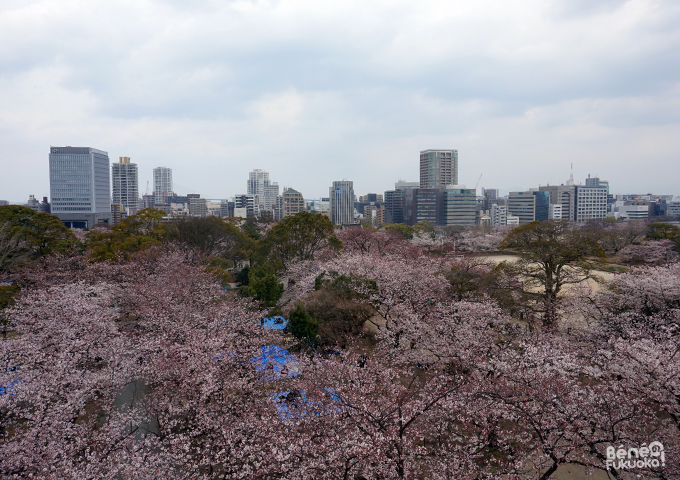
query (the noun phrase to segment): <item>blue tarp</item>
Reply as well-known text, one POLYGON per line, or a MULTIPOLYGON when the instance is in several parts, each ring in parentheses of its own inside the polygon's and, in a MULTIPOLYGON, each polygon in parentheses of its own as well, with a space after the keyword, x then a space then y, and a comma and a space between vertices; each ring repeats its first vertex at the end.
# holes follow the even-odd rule
POLYGON ((272 380, 283 377, 291 377, 298 374, 298 365, 296 357, 284 349, 276 345, 267 345, 260 348, 261 354, 249 360, 254 364, 257 371, 264 374, 263 378, 266 380, 272 380))
MULTIPOLYGON (((329 406, 326 406, 322 403, 307 399, 304 390, 287 391, 276 393, 270 395, 274 403, 274 406, 279 416, 283 418, 299 418, 305 416, 315 405, 318 407, 314 413, 316 415, 320 415, 324 411, 329 412, 329 406)), ((330 403, 334 402, 339 399, 332 389, 325 389, 331 399, 330 403)), ((339 411, 341 408, 336 406, 335 409, 339 411)))
POLYGON ((12 373, 17 371, 17 367, 15 366, 13 367, 5 368, 3 372, 2 378, 3 384, 0 384, 0 396, 8 393, 12 396, 17 384, 18 385, 23 384, 18 378, 18 373, 12 373))
POLYGON ((265 318, 261 321, 261 325, 263 326, 265 330, 282 330, 286 328, 288 324, 287 320, 280 316, 275 316, 273 317, 265 318))

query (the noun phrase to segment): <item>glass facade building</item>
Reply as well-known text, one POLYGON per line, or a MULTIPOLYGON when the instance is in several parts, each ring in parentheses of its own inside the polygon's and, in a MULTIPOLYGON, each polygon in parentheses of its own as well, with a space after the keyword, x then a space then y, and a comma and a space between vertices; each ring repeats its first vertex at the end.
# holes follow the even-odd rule
POLYGON ((550 193, 546 191, 533 191, 535 198, 535 220, 545 220, 549 218, 550 193))
POLYGON ((109 158, 107 152, 88 147, 51 147, 49 157, 50 190, 52 213, 56 215, 70 227, 88 228, 100 221, 109 221, 111 214, 111 199, 109 158))
POLYGON ((388 213, 389 211, 389 217, 388 221, 392 223, 404 223, 404 191, 399 189, 396 190, 386 191, 384 193, 385 208, 388 213))
POLYGON ((334 181, 332 185, 329 189, 330 209, 330 217, 333 224, 337 225, 350 224, 354 224, 354 198, 353 181, 344 181, 334 181))
POLYGON ((426 189, 420 188, 405 191, 404 204, 404 208, 405 224, 414 225, 419 222, 426 221, 433 225, 437 225, 440 220, 440 210, 441 206, 442 190, 438 189, 426 189))
POLYGON ((463 188, 448 188, 442 191, 442 195, 441 218, 440 225, 459 225, 468 226, 476 224, 476 190, 463 188))

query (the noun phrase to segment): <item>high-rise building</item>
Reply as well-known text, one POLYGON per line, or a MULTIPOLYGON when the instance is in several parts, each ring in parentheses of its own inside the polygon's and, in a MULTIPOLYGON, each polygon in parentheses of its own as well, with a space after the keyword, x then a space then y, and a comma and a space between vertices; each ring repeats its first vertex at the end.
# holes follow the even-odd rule
POLYGON ((426 150, 420 152, 420 183, 419 187, 423 189, 444 189, 448 185, 458 185, 458 150, 426 150))
POLYGON ((109 222, 111 217, 111 196, 109 158, 107 152, 88 147, 51 147, 49 157, 50 179, 50 193, 52 213, 60 218, 68 228, 89 228, 100 222, 109 222))
POLYGON ((247 184, 247 194, 253 195, 257 196, 257 202, 261 210, 272 211, 276 208, 277 197, 279 193, 279 187, 278 183, 270 181, 269 174, 267 171, 260 169, 255 169, 249 173, 249 178, 247 184))
POLYGON ((337 225, 350 224, 354 224, 354 197, 353 182, 344 180, 342 181, 334 181, 332 185, 329 189, 330 207, 330 217, 333 224, 337 225))
POLYGON ((447 188, 442 190, 442 195, 439 225, 475 225, 476 221, 476 189, 467 189, 462 185, 458 186, 450 185, 447 188))
POLYGON ((405 191, 404 202, 404 220, 406 224, 413 225, 425 221, 433 225, 437 225, 440 222, 442 189, 430 189, 418 188, 405 191))
POLYGON ((303 196, 301 193, 291 188, 289 188, 284 191, 282 195, 282 199, 283 217, 289 216, 305 210, 305 204, 303 196))
POLYGON ((122 211, 128 214, 134 214, 138 208, 139 193, 138 190, 138 166, 134 163, 130 163, 130 157, 119 157, 119 164, 111 164, 112 196, 112 203, 122 205, 122 211))
POLYGON ((165 167, 157 167, 153 169, 154 187, 154 198, 156 204, 163 204, 170 203, 167 199, 168 196, 173 196, 173 188, 172 169, 165 167))
POLYGON ((386 214, 386 222, 395 223, 404 223, 404 198, 405 190, 400 189, 396 189, 392 191, 385 191, 384 195, 386 214))

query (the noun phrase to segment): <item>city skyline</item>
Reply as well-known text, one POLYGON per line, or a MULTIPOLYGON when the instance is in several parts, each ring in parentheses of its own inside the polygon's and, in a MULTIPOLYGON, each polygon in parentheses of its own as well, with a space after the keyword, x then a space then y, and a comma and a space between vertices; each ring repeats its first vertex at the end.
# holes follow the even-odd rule
POLYGON ((418 180, 414 159, 423 148, 454 148, 460 151, 459 183, 472 187, 482 173, 481 186, 516 191, 532 185, 564 183, 573 162, 576 179, 582 182, 588 173, 608 178, 616 192, 655 192, 676 194, 680 143, 680 98, 677 25, 680 21, 680 4, 666 0, 523 1, 519 2, 396 2, 368 4, 356 2, 194 2, 191 6, 157 1, 134 3, 107 2, 83 7, 75 1, 17 0, 0 5, 0 37, 9 47, 3 52, 0 80, 0 198, 16 201, 48 195, 48 177, 41 175, 45 145, 96 145, 115 157, 131 155, 140 167, 140 192, 157 165, 173 168, 178 185, 217 199, 242 191, 242 180, 253 167, 267 170, 282 185, 292 185, 309 197, 323 197, 328 184, 337 179, 352 178, 357 192, 390 190, 395 179, 418 180))
MULTIPOLYGON (((153 172, 149 180, 144 179, 140 173, 138 177, 138 194, 140 199, 145 193, 148 182, 150 188, 152 184, 155 187, 158 179, 156 177, 159 170, 168 171, 170 176, 169 181, 173 191, 180 195, 184 195, 196 193, 202 194, 203 198, 215 200, 223 200, 232 199, 243 191, 243 188, 230 192, 225 192, 223 196, 206 194, 201 188, 192 188, 180 185, 172 182, 172 169, 167 167, 153 167, 145 164, 145 169, 153 172)), ((540 183, 535 185, 523 185, 514 189, 505 187, 502 185, 496 185, 491 190, 497 190, 500 196, 506 197, 513 191, 519 191, 536 188, 550 186, 554 187, 568 185, 572 179, 568 178, 560 181, 544 183, 540 183)), ((412 178, 406 179, 401 178, 391 182, 390 186, 384 190, 380 190, 369 186, 378 182, 362 182, 370 185, 363 190, 355 190, 359 196, 363 193, 382 193, 393 190, 397 182, 407 184, 414 183, 418 183, 418 180, 413 181, 412 178)), ((617 190, 616 185, 610 193, 622 195, 636 194, 641 195, 647 194, 680 196, 680 183, 678 187, 672 191, 666 192, 637 190, 629 191, 623 191, 617 190)), ((414 162, 414 169, 419 171, 422 167, 422 154, 427 151, 449 151, 456 152, 456 170, 459 170, 458 159, 458 151, 455 149, 429 149, 419 151, 419 157, 414 162)), ((267 170, 259 168, 254 168, 247 172, 247 189, 251 189, 252 176, 254 172, 264 172, 269 179, 271 173, 267 170)), ((594 175, 589 172, 585 174, 583 179, 575 177, 574 181, 576 185, 587 185, 591 177, 597 177, 597 174, 594 175)), ((477 183, 477 194, 483 197, 483 192, 485 188, 484 182, 479 183, 480 179, 474 182, 477 183)), ((13 199, 2 196, 2 200, 8 200, 10 203, 19 204, 25 203, 25 199, 13 199)), ((48 192, 45 194, 36 193, 31 190, 26 196, 32 195, 36 197, 50 197, 48 185, 48 192)), ((322 198, 328 193, 324 192, 318 195, 305 195, 305 199, 317 199, 322 198)), ((320 183, 316 182, 317 187, 312 190, 319 190, 319 184, 322 191, 328 188, 324 182, 320 183)), ((459 180, 460 185, 469 189, 475 187, 470 183, 467 184, 459 180)), ((155 188, 151 188, 149 194, 159 195, 155 188)), ((270 183, 278 189, 278 182, 272 182, 270 183)), ((111 187, 112 201, 114 196, 112 183, 111 187)), ((135 165, 136 170, 141 170, 139 165, 135 165)), ((111 166, 119 164, 111 161, 111 166)), ((361 178, 360 174, 354 178, 361 178)), ((297 182, 294 181, 289 183, 295 184, 297 182)), ((336 180, 333 180, 327 183, 332 183, 336 180)), ((417 178, 416 174, 411 177, 417 178)), ((573 163, 571 166, 573 173, 573 163)), ((243 183, 242 179, 241 181, 236 183, 243 183)))

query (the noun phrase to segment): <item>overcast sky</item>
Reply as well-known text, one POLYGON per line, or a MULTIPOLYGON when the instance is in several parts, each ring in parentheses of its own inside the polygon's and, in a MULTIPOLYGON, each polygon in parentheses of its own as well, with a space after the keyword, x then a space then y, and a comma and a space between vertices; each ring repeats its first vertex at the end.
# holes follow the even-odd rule
POLYGON ((393 189, 396 180, 419 180, 419 151, 430 148, 458 148, 461 182, 472 188, 482 173, 480 187, 499 188, 504 192, 566 182, 573 161, 575 180, 582 181, 589 173, 610 181, 612 193, 655 193, 680 195, 680 3, 676 0, 271 0, 41 0, 1 0, 0 5, 0 199, 26 202, 28 195, 49 196, 48 161, 49 146, 91 146, 108 152, 112 162, 125 155, 139 165, 141 195, 156 166, 172 167, 177 193, 197 192, 208 198, 225 198, 245 191, 248 172, 256 167, 268 170, 272 180, 300 191, 308 198, 326 196, 332 180, 353 179, 356 195, 393 189))

